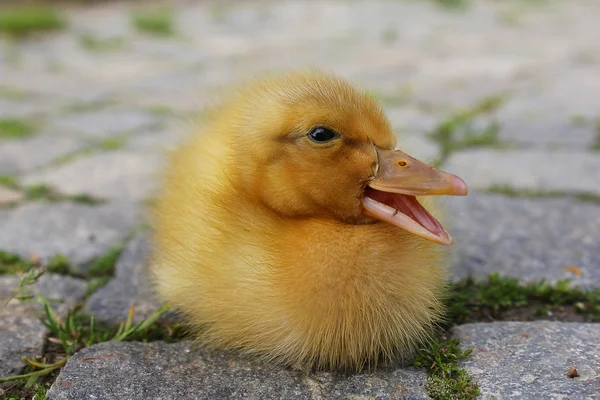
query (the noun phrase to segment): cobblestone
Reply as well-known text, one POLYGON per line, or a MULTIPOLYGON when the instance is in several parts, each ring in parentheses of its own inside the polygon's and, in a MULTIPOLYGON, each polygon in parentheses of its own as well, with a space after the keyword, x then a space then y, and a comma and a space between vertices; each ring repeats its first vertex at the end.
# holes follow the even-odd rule
MULTIPOLYGON (((40 303, 15 300, 11 300, 5 310, 0 311, 0 352, 0 377, 17 374, 26 366, 21 359, 25 354, 30 357, 41 354, 44 346, 47 330, 38 318, 42 307, 40 303)), ((68 309, 74 307, 82 298, 87 286, 85 281, 73 278, 56 275, 43 275, 31 289, 27 289, 27 293, 38 294, 47 299, 59 316, 63 316, 68 309)), ((14 276, 0 276, 0 308, 13 293, 18 286, 19 278, 14 276)))
POLYGON ((472 150, 453 154, 443 168, 462 177, 470 187, 484 189, 495 187, 509 187, 519 190, 531 191, 589 193, 600 195, 600 154, 589 152, 555 152, 526 150, 514 151, 472 150))
POLYGON ((118 136, 122 135, 126 133, 137 132, 157 128, 159 122, 157 118, 149 113, 136 110, 118 110, 104 109, 99 111, 92 111, 75 113, 61 117, 55 121, 54 128, 60 131, 78 134, 84 137, 97 138, 104 138, 118 136))
POLYGON ((550 399, 566 398, 573 399, 594 399, 600 392, 600 324, 587 324, 538 321, 536 322, 504 322, 469 324, 457 327, 453 331, 453 335, 460 339, 463 348, 473 348, 473 355, 462 364, 479 385, 482 399, 523 398, 550 399), (576 368, 580 376, 571 379, 567 374, 571 366, 576 368))
POLYGON ((154 343, 105 343, 84 349, 73 357, 62 371, 49 393, 49 400, 74 399, 86 396, 100 398, 125 397, 131 399, 165 399, 175 397, 179 399, 224 399, 229 398, 266 399, 306 399, 311 398, 344 399, 353 398, 426 399, 425 385, 426 377, 424 372, 409 368, 359 376, 340 377, 327 374, 306 377, 286 369, 275 369, 250 363, 228 354, 209 352, 200 348, 194 348, 187 342, 174 344, 154 343))
MULTIPOLYGON (((59 3, 70 24, 64 31, 16 40, 0 34, 0 118, 36 122, 35 136, 0 140, 0 175, 8 182, 14 179, 18 188, 0 185, 0 249, 47 260, 60 253, 70 258, 76 273, 84 273, 94 260, 125 239, 130 231, 148 219, 141 211, 153 194, 164 152, 194 127, 192 116, 217 100, 222 87, 267 71, 312 66, 330 70, 362 86, 380 99, 399 138, 398 146, 423 161, 446 161, 442 167, 463 177, 471 189, 468 197, 444 199, 449 207, 447 228, 456 241, 452 249, 454 280, 470 275, 483 279, 493 271, 522 281, 566 279, 586 289, 600 287, 600 205, 592 203, 600 194, 599 118, 600 2, 578 0, 558 2, 472 2, 463 10, 447 10, 434 1, 361 2, 349 1, 179 2, 171 2, 175 35, 163 37, 136 31, 129 18, 138 8, 127 2, 59 3), (443 146, 429 135, 458 111, 470 109, 486 96, 501 96, 505 101, 494 113, 482 117, 499 122, 498 137, 475 148, 457 148, 443 160, 443 146), (28 187, 43 184, 62 200, 31 202, 28 187), (100 204, 80 204, 91 198, 105 200, 100 204), (579 201, 584 194, 591 205, 579 201), (115 45, 102 47, 107 39, 115 45), (499 194, 482 193, 491 188, 499 194)), ((230 355, 191 348, 189 343, 107 343, 82 350, 71 359, 50 392, 50 398, 223 398, 228 396, 254 398, 425 398, 426 372, 407 368, 343 377, 325 374, 302 377, 284 369, 268 370, 230 355)), ((592 398, 598 391, 598 325, 533 322, 465 325, 453 331, 465 347, 473 346, 476 352, 463 364, 482 388, 482 398, 515 397, 592 398), (568 380, 565 369, 573 362, 582 376, 568 380)), ((84 308, 106 322, 120 322, 131 304, 137 306, 136 319, 149 315, 156 306, 143 273, 147 246, 144 233, 130 240, 116 266, 116 277, 90 297, 84 308)), ((9 317, 0 319, 0 359, 0 376, 17 371, 22 365, 19 355, 41 353, 46 333, 29 304, 10 304, 9 317)), ((71 277, 46 278, 70 308, 82 295, 83 282, 68 286, 71 277)), ((1 276, 0 290, 4 294, 17 278, 1 276)))
POLYGON ((160 305, 158 301, 154 299, 146 268, 149 254, 148 239, 146 234, 139 234, 127 244, 116 266, 116 275, 108 284, 97 291, 86 301, 86 310, 92 314, 99 320, 116 325, 126 319, 131 306, 135 306, 134 323, 137 323, 153 314, 160 305))
POLYGON ((598 266, 600 262, 600 206, 592 204, 585 204, 567 199, 512 199, 501 196, 472 192, 466 198, 448 203, 448 211, 453 217, 448 227, 455 240, 454 253, 454 272, 457 277, 463 278, 470 275, 481 279, 495 271, 503 275, 519 278, 523 282, 539 281, 543 279, 553 282, 563 279, 569 279, 575 284, 590 288, 599 286, 600 278, 598 266), (581 272, 580 276, 573 274, 567 266, 576 266, 581 272))
POLYGON ((0 249, 19 254, 26 259, 34 255, 43 260, 48 260, 59 254, 66 256, 77 270, 82 271, 88 268, 92 260, 102 255, 125 238, 127 234, 141 222, 140 212, 137 206, 128 202, 117 202, 96 206, 92 206, 67 202, 53 203, 28 203, 12 209, 0 210, 0 249))
POLYGON ((77 138, 65 136, 41 135, 42 136, 19 140, 14 140, 8 141, 0 146, 0 174, 22 174, 47 165, 65 155, 75 152, 84 148, 86 143, 77 138))
POLYGON ((139 201, 149 198, 154 187, 155 177, 160 165, 160 158, 152 154, 124 151, 120 151, 94 154, 51 169, 26 175, 22 182, 27 185, 36 185, 43 184, 51 186, 63 195, 73 196, 86 194, 101 199, 113 199, 135 201, 139 201))

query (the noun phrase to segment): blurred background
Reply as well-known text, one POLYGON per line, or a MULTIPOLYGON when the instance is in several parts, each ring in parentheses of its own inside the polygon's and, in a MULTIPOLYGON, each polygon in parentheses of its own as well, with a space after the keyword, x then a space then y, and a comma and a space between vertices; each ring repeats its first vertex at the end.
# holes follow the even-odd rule
MULTIPOLYGON (((0 7, 0 224, 13 234, 0 237, 0 247, 23 254, 33 251, 42 256, 61 252, 78 264, 100 253, 94 246, 57 237, 91 224, 98 231, 98 221, 119 220, 126 226, 106 227, 108 234, 94 233, 107 244, 141 220, 141 210, 151 193, 163 151, 176 141, 179 134, 194 128, 193 120, 223 87, 262 72, 312 66, 330 70, 367 89, 380 100, 400 138, 399 147, 424 160, 460 175, 472 189, 507 197, 566 197, 575 203, 600 203, 600 2, 591 0, 530 0, 251 1, 2 1, 0 7), (31 205, 65 202, 103 211, 73 211, 65 205, 52 208, 31 205), (22 225, 42 222, 49 227, 42 236, 22 225), (75 223, 66 216, 83 215, 75 223), (118 211, 101 207, 118 204, 118 211), (28 237, 29 247, 18 243, 28 237)), ((596 263, 586 255, 597 243, 584 238, 600 230, 588 210, 577 214, 582 220, 574 229, 546 217, 556 209, 480 200, 457 219, 457 232, 468 232, 476 248, 507 246, 534 236, 528 255, 539 273, 551 264, 560 277, 567 262, 580 262, 590 268, 596 263), (559 235, 539 244, 537 234, 545 235, 559 235), (507 218, 513 224, 494 231, 507 218), (550 255, 544 246, 564 253, 550 255), (485 204, 476 217, 474 205, 485 204)), ((485 263, 475 250, 461 250, 471 272, 485 263)), ((516 259, 489 264, 492 269, 517 263, 516 259)))

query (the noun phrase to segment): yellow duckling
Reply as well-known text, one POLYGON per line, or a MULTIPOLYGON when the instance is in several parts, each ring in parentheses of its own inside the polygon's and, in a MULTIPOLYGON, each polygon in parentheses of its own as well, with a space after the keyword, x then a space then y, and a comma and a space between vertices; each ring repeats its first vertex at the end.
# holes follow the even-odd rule
POLYGON ((414 196, 432 195, 467 195, 467 187, 459 177, 432 168, 395 148, 396 139, 385 116, 375 101, 343 80, 324 73, 308 71, 262 79, 243 87, 212 114, 208 124, 172 153, 163 186, 154 208, 154 251, 151 269, 159 296, 186 316, 205 345, 234 350, 269 361, 306 369, 359 369, 408 356, 444 312, 440 300, 444 287, 445 253, 442 246, 452 244, 451 236, 414 196))

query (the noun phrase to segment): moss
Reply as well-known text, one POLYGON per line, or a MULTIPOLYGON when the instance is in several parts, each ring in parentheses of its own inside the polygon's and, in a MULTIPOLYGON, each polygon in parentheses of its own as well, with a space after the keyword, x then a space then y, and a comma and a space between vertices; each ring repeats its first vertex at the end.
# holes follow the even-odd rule
POLYGON ((66 27, 67 23, 66 18, 55 9, 41 6, 30 6, 26 7, 9 8, 0 12, 0 31, 13 36, 22 37, 37 32, 44 32, 61 30, 66 27))
POLYGON ((504 100, 503 96, 488 96, 469 108, 453 113, 439 124, 429 136, 440 144, 442 152, 442 157, 445 158, 454 151, 470 148, 481 147, 496 147, 500 146, 499 135, 500 124, 495 120, 489 118, 489 115, 495 111, 503 104, 504 100), (476 119, 482 119, 486 120, 484 126, 475 126, 476 119))
POLYGON ((175 114, 174 110, 169 107, 170 106, 162 105, 153 105, 147 108, 147 110, 152 114, 158 116, 171 116, 175 114))
POLYGON ((50 186, 43 184, 37 184, 21 188, 24 190, 28 200, 35 201, 47 201, 51 202, 66 201, 70 201, 81 204, 96 205, 105 203, 105 200, 94 197, 86 194, 72 195, 63 195, 58 193, 50 186))
POLYGON ((393 28, 385 28, 381 33, 381 41, 386 44, 391 44, 397 41, 398 37, 398 32, 393 28))
POLYGON ((103 140, 99 143, 99 146, 102 150, 111 151, 117 150, 122 148, 126 146, 128 141, 128 139, 125 135, 120 137, 113 137, 107 138, 103 140))
POLYGON ((570 117, 570 124, 577 126, 583 126, 590 127, 595 130, 595 136, 591 143, 589 147, 591 151, 600 151, 600 116, 594 118, 590 117, 590 118, 580 114, 575 114, 570 117))
POLYGON ((103 204, 106 202, 105 200, 96 198, 90 195, 85 194, 81 194, 79 195, 75 195, 62 198, 62 200, 69 200, 76 203, 90 205, 96 205, 103 204))
POLYGON ((82 149, 76 150, 65 154, 53 160, 50 164, 50 166, 58 166, 66 164, 75 160, 81 157, 84 157, 92 154, 97 150, 92 147, 87 147, 82 149))
POLYGON ((57 196, 52 189, 52 188, 47 185, 43 184, 38 184, 26 187, 25 190, 26 195, 29 200, 54 200, 57 196))
POLYGON ((175 22, 173 13, 168 10, 155 10, 151 11, 138 12, 131 15, 131 24, 140 32, 161 36, 171 36, 174 32, 174 26, 175 22))
POLYGON ((121 243, 110 248, 105 254, 98 258, 94 260, 92 264, 88 270, 87 269, 86 276, 89 278, 105 276, 112 276, 114 275, 116 263, 120 255, 124 248, 124 243, 121 243))
POLYGON ((70 265, 70 262, 67 257, 66 257, 61 254, 59 254, 49 261, 45 267, 48 272, 57 274, 66 275, 73 275, 73 271, 70 265))
POLYGON ((13 189, 18 189, 19 185, 16 178, 10 175, 0 175, 0 186, 2 186, 13 189))
POLYGON ((595 121, 595 129, 596 133, 595 138, 593 142, 589 148, 593 151, 600 151, 600 117, 597 117, 595 121))
POLYGON ((479 281, 469 278, 450 285, 447 301, 447 317, 445 327, 448 328, 456 324, 471 322, 498 320, 533 320, 548 317, 548 311, 557 311, 557 316, 570 317, 578 315, 580 320, 592 322, 600 322, 600 289, 586 290, 571 286, 568 280, 558 281, 554 286, 544 281, 535 282, 522 286, 517 279, 501 276, 495 272, 485 280, 479 281))
POLYGON ((31 388, 26 388, 26 382, 23 381, 11 386, 8 390, 5 390, 0 398, 0 400, 19 400, 23 399, 40 400, 48 400, 47 392, 51 386, 51 382, 38 383, 34 384, 31 388))
POLYGON ((466 358, 471 354, 472 350, 468 349, 464 351, 461 350, 457 339, 449 339, 445 336, 441 335, 434 340, 426 347, 420 350, 413 361, 412 365, 419 368, 425 368, 429 375, 426 388, 429 396, 436 400, 475 399, 479 393, 478 386, 471 379, 466 371, 458 366, 459 361, 466 358))
POLYGON ((94 52, 102 52, 113 51, 121 49, 124 47, 124 40, 122 37, 100 38, 94 35, 89 33, 85 33, 79 37, 79 43, 81 47, 89 51, 94 52))
POLYGON ((48 166, 57 166, 64 165, 78 159, 105 151, 113 151, 121 149, 127 145, 129 138, 127 135, 119 137, 114 137, 108 138, 92 143, 88 146, 65 154, 53 160, 48 166))
POLYGON ((224 22, 227 18, 229 14, 230 10, 230 6, 224 2, 215 2, 210 4, 209 12, 213 19, 218 22, 224 22))
POLYGON ((68 113, 83 113, 91 111, 96 111, 107 107, 115 103, 114 99, 109 98, 107 99, 103 99, 91 101, 84 102, 80 102, 69 104, 61 109, 68 113))
MULTIPOLYGON (((130 238, 131 234, 126 240, 112 247, 102 255, 93 260, 89 269, 82 274, 74 271, 68 258, 61 254, 56 255, 42 265, 46 272, 64 275, 68 275, 90 280, 97 278, 109 278, 114 276, 115 268, 116 263, 124 247, 125 242, 130 238)), ((30 260, 25 259, 14 253, 0 250, 0 274, 8 274, 25 272, 33 268, 40 267, 41 263, 34 259, 30 260)), ((89 285, 99 287, 102 280, 98 280, 89 285)))
POLYGON ((485 147, 494 146, 499 144, 498 133, 499 135, 499 125, 497 122, 493 122, 488 125, 488 127, 480 131, 474 131, 476 132, 468 131, 460 141, 455 146, 462 149, 466 148, 481 147, 485 147))
MULTIPOLYGON (((4 251, 0 250, 0 275, 7 274, 14 274, 26 272, 40 266, 39 262, 25 259, 14 253, 4 251)), ((60 254, 50 259, 44 266, 44 270, 50 273, 62 274, 63 275, 68 275, 72 274, 69 262, 67 258, 60 254)))
POLYGON ((434 0, 435 3, 447 9, 458 10, 466 9, 469 5, 469 1, 467 0, 434 0))
POLYGON ((514 27, 523 25, 523 20, 521 12, 519 10, 511 9, 505 10, 500 10, 497 17, 498 21, 507 26, 512 26, 514 27))
POLYGON ((32 264, 28 261, 24 260, 19 256, 15 254, 4 251, 0 251, 0 275, 5 274, 13 274, 23 272, 30 268, 32 264))
POLYGON ((2 85, 0 85, 0 97, 3 98, 11 100, 23 100, 28 99, 30 95, 20 89, 6 86, 2 85))
POLYGON ((437 376, 430 376, 427 381, 426 388, 428 394, 431 398, 436 399, 450 399, 454 398, 455 389, 454 388, 454 383, 449 379, 444 378, 437 376))
POLYGON ((386 106, 404 106, 410 102, 414 93, 414 88, 410 85, 403 85, 399 87, 392 93, 384 93, 376 91, 370 93, 372 96, 386 106))
POLYGON ((109 282, 112 277, 110 276, 99 276, 97 277, 92 277, 88 282, 88 283, 85 294, 84 293, 84 298, 88 298, 89 296, 95 292, 100 288, 104 286, 109 282))
POLYGON ((587 124, 587 120, 585 116, 580 114, 574 114, 570 116, 570 123, 573 125, 580 126, 585 125, 587 124))
POLYGON ((598 204, 600 204, 600 195, 589 193, 577 193, 573 196, 578 200, 584 202, 598 204))
POLYGON ((35 133, 36 129, 34 125, 18 119, 12 118, 0 118, 0 138, 22 138, 31 136, 35 133))

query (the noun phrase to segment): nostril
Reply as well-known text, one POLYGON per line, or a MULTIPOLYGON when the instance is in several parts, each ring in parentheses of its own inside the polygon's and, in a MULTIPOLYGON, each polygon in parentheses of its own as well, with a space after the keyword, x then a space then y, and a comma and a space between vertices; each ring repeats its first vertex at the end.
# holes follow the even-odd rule
POLYGON ((401 167, 405 167, 409 165, 408 164, 405 160, 401 160, 397 162, 397 165, 401 167))

